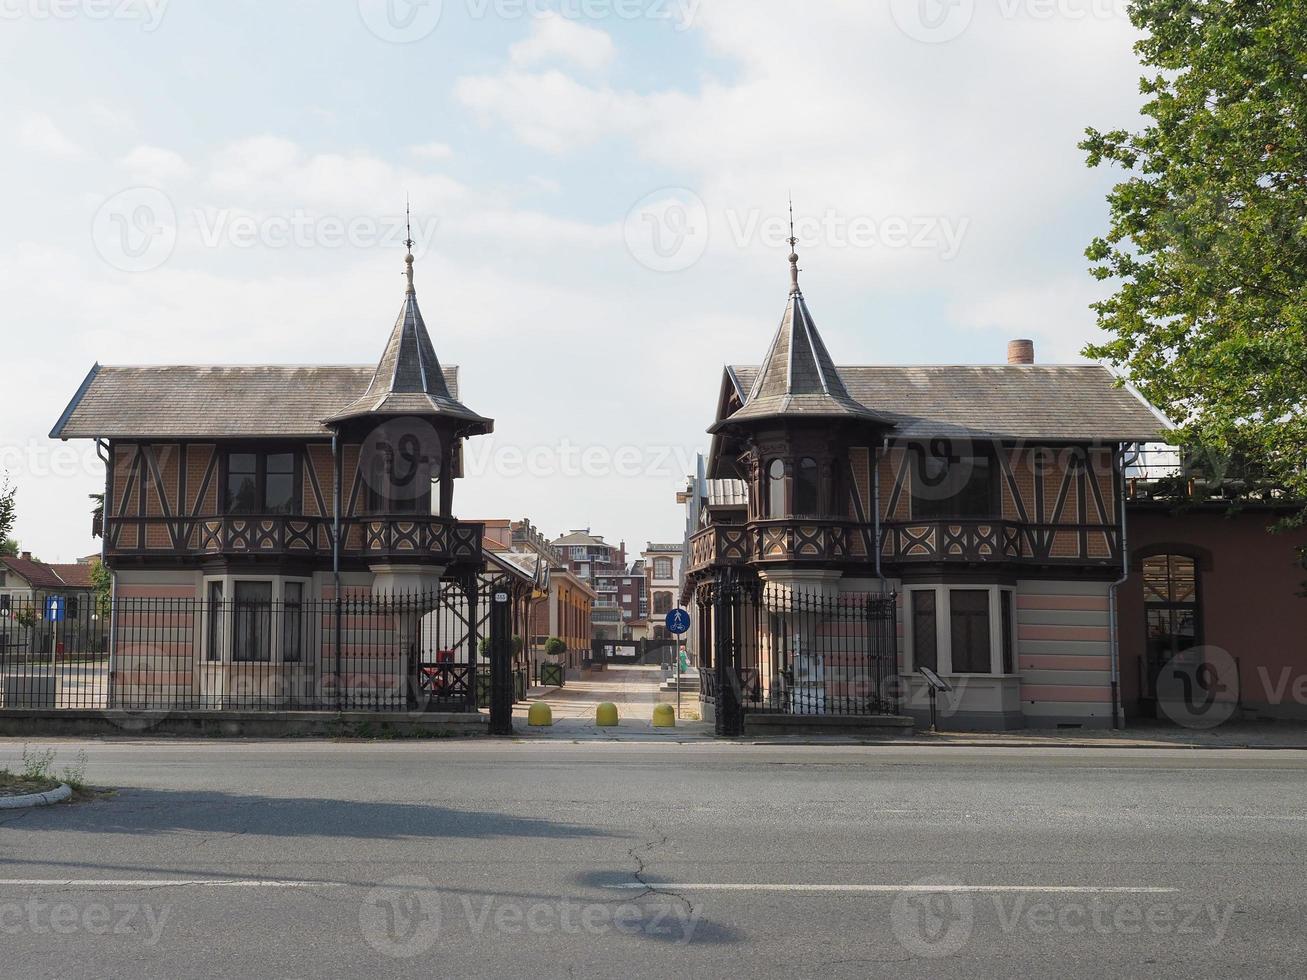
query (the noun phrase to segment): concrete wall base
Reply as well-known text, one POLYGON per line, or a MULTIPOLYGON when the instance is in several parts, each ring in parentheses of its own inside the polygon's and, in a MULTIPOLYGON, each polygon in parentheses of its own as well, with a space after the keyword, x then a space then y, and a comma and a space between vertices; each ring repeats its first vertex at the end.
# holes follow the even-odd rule
POLYGON ((172 735, 176 736, 277 738, 284 737, 450 737, 488 734, 489 716, 478 713, 332 712, 197 711, 135 712, 66 709, 54 710, 28 709, 4 709, 0 711, 0 736, 33 736, 172 735))
POLYGON ((913 732, 914 722, 910 717, 895 715, 859 716, 782 714, 778 713, 746 713, 744 731, 747 735, 909 735, 913 732))
MULTIPOLYGON (((1027 718, 1020 712, 1006 712, 946 711, 940 710, 937 714, 937 727, 939 731, 1013 731, 1028 728, 1027 718)), ((930 719, 930 711, 913 708, 905 711, 915 722, 920 731, 929 731, 930 719)))

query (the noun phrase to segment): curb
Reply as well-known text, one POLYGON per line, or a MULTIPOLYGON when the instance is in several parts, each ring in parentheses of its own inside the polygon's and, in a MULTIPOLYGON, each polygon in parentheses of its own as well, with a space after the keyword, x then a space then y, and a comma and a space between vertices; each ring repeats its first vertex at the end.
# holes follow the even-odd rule
POLYGON ((56 804, 72 797, 72 788, 65 783, 52 790, 41 793, 7 797, 0 797, 0 810, 23 809, 56 804))

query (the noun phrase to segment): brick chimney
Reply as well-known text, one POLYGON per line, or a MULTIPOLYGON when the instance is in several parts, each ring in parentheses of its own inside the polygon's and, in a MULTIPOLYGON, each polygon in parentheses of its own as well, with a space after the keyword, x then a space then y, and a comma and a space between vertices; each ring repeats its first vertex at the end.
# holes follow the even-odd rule
POLYGON ((1035 363, 1035 353, 1033 340, 1027 339, 1015 339, 1010 341, 1007 346, 1007 361, 1009 365, 1031 365, 1035 363))
POLYGON ((22 560, 28 561, 32 561, 32 553, 29 551, 23 551, 20 556, 22 560))

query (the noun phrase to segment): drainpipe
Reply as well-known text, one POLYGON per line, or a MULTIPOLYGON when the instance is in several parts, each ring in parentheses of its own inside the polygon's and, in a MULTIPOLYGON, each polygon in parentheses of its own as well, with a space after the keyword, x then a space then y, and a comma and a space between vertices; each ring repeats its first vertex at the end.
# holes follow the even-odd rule
POLYGON ((333 525, 332 544, 333 552, 334 624, 333 638, 336 699, 336 710, 341 711, 343 704, 341 669, 342 665, 342 646, 341 635, 343 624, 340 563, 341 555, 341 498, 343 490, 343 482, 339 440, 339 431, 334 431, 332 437, 332 449, 335 485, 333 495, 333 525))
MULTIPOLYGON (((104 462, 106 468, 105 489, 102 508, 101 529, 101 564, 103 569, 109 571, 107 563, 107 543, 110 500, 110 482, 112 477, 111 462, 107 443, 101 439, 95 439, 97 456, 104 462)), ((114 704, 114 682, 116 671, 116 633, 114 612, 116 604, 116 573, 110 571, 111 584, 108 623, 109 649, 107 705, 111 709, 114 704)))
MULTIPOLYGON (((1118 589, 1129 577, 1130 572, 1126 514, 1126 495, 1124 470, 1127 465, 1124 448, 1118 453, 1119 463, 1116 475, 1121 557, 1122 563, 1121 576, 1109 586, 1109 632, 1111 660, 1112 729, 1122 728, 1122 709, 1120 697, 1120 658, 1118 628, 1118 589)), ((1138 458, 1137 452, 1130 462, 1138 458)))

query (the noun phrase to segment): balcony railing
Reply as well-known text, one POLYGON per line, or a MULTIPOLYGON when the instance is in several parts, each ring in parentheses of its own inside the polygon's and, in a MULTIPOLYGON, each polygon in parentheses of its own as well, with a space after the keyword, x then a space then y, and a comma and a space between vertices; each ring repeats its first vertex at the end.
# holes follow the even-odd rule
MULTIPOLYGON (((948 562, 1107 565, 1120 562, 1120 532, 1116 526, 1033 523, 978 519, 886 522, 881 529, 882 565, 948 562)), ((746 565, 789 564, 831 566, 869 564, 874 560, 874 529, 869 525, 850 522, 795 519, 755 521, 745 525, 714 525, 691 537, 689 571, 692 575, 714 568, 746 565)))
MULTIPOLYGON (((106 552, 111 557, 140 557, 199 558, 222 556, 329 558, 332 553, 333 519, 298 516, 228 515, 216 517, 184 518, 156 517, 110 517, 106 522, 106 552)), ((342 556, 389 561, 419 561, 445 565, 480 560, 484 525, 431 516, 389 515, 351 519, 342 523, 342 556)))
POLYGON ((690 572, 708 568, 753 563, 820 564, 839 564, 865 556, 865 549, 855 549, 855 542, 861 540, 866 529, 854 522, 796 518, 756 521, 743 525, 714 525, 694 535, 690 542, 690 572))

